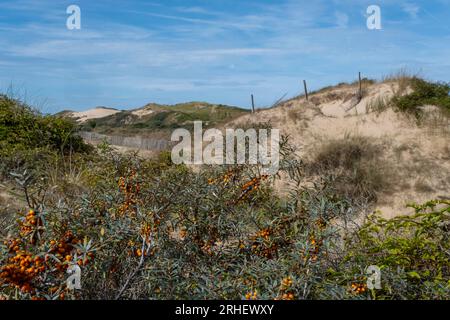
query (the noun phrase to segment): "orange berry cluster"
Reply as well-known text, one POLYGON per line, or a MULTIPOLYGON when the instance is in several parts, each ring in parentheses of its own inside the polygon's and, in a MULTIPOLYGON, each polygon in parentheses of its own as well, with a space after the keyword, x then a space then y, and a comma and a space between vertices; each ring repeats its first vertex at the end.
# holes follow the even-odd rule
POLYGON ((19 222, 20 228, 20 237, 25 238, 31 235, 30 242, 33 245, 35 245, 39 237, 39 236, 38 232, 42 231, 41 228, 43 226, 42 219, 38 217, 35 211, 31 209, 27 214, 25 217, 24 221, 19 222))
POLYGON ((287 293, 283 293, 281 297, 281 300, 293 300, 295 299, 295 295, 291 292, 285 292, 287 293))
POLYGON ((246 285, 251 286, 255 286, 257 284, 257 280, 253 278, 246 278, 248 279, 243 279, 243 284, 246 285))
POLYGON ((350 288, 351 292, 355 294, 361 294, 367 291, 367 285, 364 283, 353 283, 350 288))
MULTIPOLYGON (((150 245, 151 237, 152 235, 155 240, 158 235, 158 231, 161 221, 153 212, 149 212, 147 216, 150 220, 146 222, 144 222, 140 230, 140 234, 145 240, 146 245, 150 245)), ((141 245, 138 246, 135 241, 129 239, 128 245, 132 249, 126 254, 140 257, 147 254, 141 250, 141 245)), ((150 255, 153 255, 156 251, 156 247, 150 251, 150 255)))
POLYGON ((293 281, 291 277, 289 276, 282 280, 280 288, 280 294, 282 294, 278 297, 274 299, 277 300, 293 300, 295 299, 295 295, 294 294, 290 289, 293 283, 293 281))
POLYGON ((307 261, 309 258, 309 260, 314 262, 317 261, 318 257, 318 255, 323 244, 323 241, 321 240, 316 240, 316 239, 313 234, 312 236, 310 236, 309 244, 311 248, 308 250, 308 254, 304 256, 304 260, 307 261))
POLYGON ((231 181, 235 181, 236 179, 237 174, 240 170, 235 168, 234 169, 230 169, 222 176, 218 178, 214 179, 212 178, 208 179, 208 184, 211 185, 221 182, 226 185, 227 184, 231 181))
POLYGON ((138 257, 145 256, 153 256, 155 254, 156 250, 156 248, 154 248, 148 252, 148 253, 144 251, 144 252, 139 248, 140 249, 135 249, 133 252, 134 256, 138 257))
POLYGON ((256 237, 258 237, 262 238, 266 240, 268 240, 271 233, 271 229, 267 228, 262 230, 261 229, 258 233, 257 231, 256 237))
POLYGON ((234 175, 230 172, 229 172, 225 174, 222 178, 223 183, 226 184, 229 182, 230 182, 230 180, 233 176, 234 175))
POLYGON ((161 223, 161 221, 153 212, 149 212, 148 216, 151 220, 146 222, 142 225, 141 229, 140 234, 144 237, 147 244, 149 244, 150 240, 150 236, 151 238, 152 234, 154 238, 156 238, 158 234, 158 230, 161 223))
POLYGON ((327 225, 326 221, 322 218, 319 218, 316 222, 317 227, 318 225, 319 230, 323 231, 326 227, 327 225))
POLYGON ((211 256, 213 255, 213 249, 212 249, 215 244, 213 241, 207 241, 201 248, 204 253, 211 256))
POLYGON ((281 284, 282 288, 282 290, 285 290, 291 287, 293 282, 291 277, 289 276, 283 279, 281 284))
POLYGON ((237 203, 247 198, 253 191, 257 190, 260 186, 262 181, 266 180, 268 177, 268 175, 263 175, 259 177, 256 177, 247 182, 242 186, 241 187, 241 194, 236 202, 237 203))
MULTIPOLYGON (((35 246, 37 241, 31 241, 32 247, 24 241, 25 236, 32 234, 32 239, 39 239, 40 234, 34 238, 35 233, 43 232, 44 228, 37 229, 43 225, 41 219, 33 210, 30 210, 23 221, 19 221, 19 230, 20 238, 6 240, 4 243, 8 250, 8 256, 4 265, 0 266, 0 280, 12 288, 16 288, 24 294, 29 294, 32 300, 42 299, 42 294, 45 293, 53 294, 49 285, 55 285, 51 279, 65 280, 65 272, 69 264, 68 262, 72 261, 76 250, 75 246, 79 241, 71 231, 67 231, 59 240, 51 240, 48 244, 42 243, 45 252, 35 253, 32 252, 40 250, 41 246, 35 246), (51 259, 52 255, 58 259, 51 259)), ((81 265, 87 264, 88 258, 93 258, 93 253, 87 253, 86 258, 78 260, 78 264, 81 265)), ((57 286, 56 291, 61 287, 57 286)))
POLYGON ((270 243, 270 237, 273 233, 272 229, 267 228, 259 231, 251 237, 252 244, 251 248, 253 253, 266 258, 271 259, 277 254, 278 250, 278 245, 275 243, 270 243))
POLYGON ((132 169, 128 176, 120 177, 118 182, 119 190, 125 195, 125 199, 121 206, 119 207, 118 212, 119 216, 123 216, 128 212, 135 214, 136 210, 135 206, 137 202, 137 198, 140 191, 140 184, 136 180, 136 171, 132 169))
POLYGON ((213 234, 210 239, 206 240, 202 239, 199 235, 197 235, 193 237, 193 241, 204 254, 212 256, 214 253, 213 249, 217 242, 217 237, 213 234))
POLYGON ((148 223, 146 223, 142 226, 141 231, 141 235, 145 238, 145 242, 148 244, 149 244, 151 235, 154 230, 154 226, 152 229, 152 226, 148 223))
POLYGON ((10 252, 12 254, 7 261, 6 265, 0 268, 0 278, 7 283, 16 287, 25 293, 30 293, 34 292, 33 280, 45 271, 44 259, 42 257, 34 256, 30 253, 19 249, 17 240, 14 240, 10 243, 6 242, 5 245, 9 245, 10 252))
MULTIPOLYGON (((79 243, 79 239, 70 231, 67 231, 61 239, 57 240, 50 240, 50 248, 49 252, 55 255, 61 262, 56 264, 56 268, 61 271, 65 271, 69 264, 67 263, 72 261, 74 252, 75 251, 74 246, 79 243)), ((81 266, 87 263, 86 259, 80 259, 76 262, 81 266)), ((48 259, 48 256, 45 258, 48 259)))
POLYGON ((245 296, 246 300, 257 300, 258 294, 257 290, 253 290, 255 291, 251 291, 247 293, 246 294, 245 296))
POLYGON ((143 253, 141 249, 136 249, 135 252, 135 256, 140 257, 144 254, 145 257, 145 253, 144 251, 143 253))

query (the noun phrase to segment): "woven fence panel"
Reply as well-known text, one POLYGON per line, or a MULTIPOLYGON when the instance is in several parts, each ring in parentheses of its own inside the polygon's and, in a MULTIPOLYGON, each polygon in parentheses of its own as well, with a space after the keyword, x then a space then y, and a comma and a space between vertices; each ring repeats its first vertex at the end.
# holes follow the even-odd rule
POLYGON ((135 136, 129 137, 110 135, 99 134, 94 132, 83 132, 78 133, 82 138, 90 142, 98 142, 106 140, 109 144, 113 145, 139 149, 144 150, 156 150, 160 151, 163 150, 167 150, 174 144, 170 141, 158 139, 145 138, 140 136, 135 136))

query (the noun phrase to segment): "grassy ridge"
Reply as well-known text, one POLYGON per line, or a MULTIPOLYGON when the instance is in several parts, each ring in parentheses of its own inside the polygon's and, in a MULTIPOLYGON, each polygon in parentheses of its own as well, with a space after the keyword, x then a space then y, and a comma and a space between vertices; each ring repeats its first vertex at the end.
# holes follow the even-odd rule
POLYGON ((82 128, 84 130, 110 134, 152 134, 157 131, 167 134, 168 131, 181 127, 191 129, 195 120, 199 120, 203 121, 206 127, 220 126, 222 124, 249 112, 244 109, 222 105, 216 105, 203 102, 190 102, 170 106, 166 105, 150 104, 142 108, 153 113, 141 116, 133 114, 134 110, 124 111, 102 118, 89 120, 85 123, 82 128))

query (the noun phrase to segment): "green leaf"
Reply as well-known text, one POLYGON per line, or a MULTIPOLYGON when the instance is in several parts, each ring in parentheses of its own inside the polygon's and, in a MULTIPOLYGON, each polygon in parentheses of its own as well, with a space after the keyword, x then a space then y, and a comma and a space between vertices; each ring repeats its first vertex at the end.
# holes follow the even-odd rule
POLYGON ((408 272, 408 276, 415 279, 421 279, 421 276, 415 271, 410 271, 412 272, 408 272))

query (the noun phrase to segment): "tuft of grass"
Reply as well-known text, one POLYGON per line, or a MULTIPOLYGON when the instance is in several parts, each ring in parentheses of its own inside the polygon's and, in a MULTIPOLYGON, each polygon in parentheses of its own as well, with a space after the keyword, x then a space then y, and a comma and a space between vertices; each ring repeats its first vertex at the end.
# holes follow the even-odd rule
POLYGON ((410 87, 412 79, 417 78, 419 78, 419 74, 408 70, 409 69, 403 68, 396 72, 383 77, 382 79, 382 83, 393 82, 399 85, 396 89, 395 95, 398 96, 402 96, 407 90, 410 87))
POLYGON ((417 180, 414 186, 414 187, 416 191, 424 193, 429 192, 433 192, 435 191, 424 179, 421 179, 417 180))
POLYGON ((333 187, 337 195, 341 198, 348 198, 355 202, 367 201, 368 202, 375 202, 379 192, 386 191, 390 185, 388 170, 390 166, 381 158, 382 150, 382 146, 375 143, 372 139, 361 136, 352 136, 348 135, 341 139, 334 139, 328 141, 320 147, 314 159, 310 165, 313 174, 330 175, 334 177, 333 182, 333 187))
POLYGON ((288 118, 296 124, 297 122, 297 121, 301 120, 301 117, 298 111, 299 110, 293 109, 289 109, 287 112, 287 114, 288 118))
POLYGON ((377 97, 371 100, 366 106, 366 113, 374 112, 378 114, 381 113, 387 109, 388 109, 391 104, 391 98, 382 96, 377 96, 377 97))

